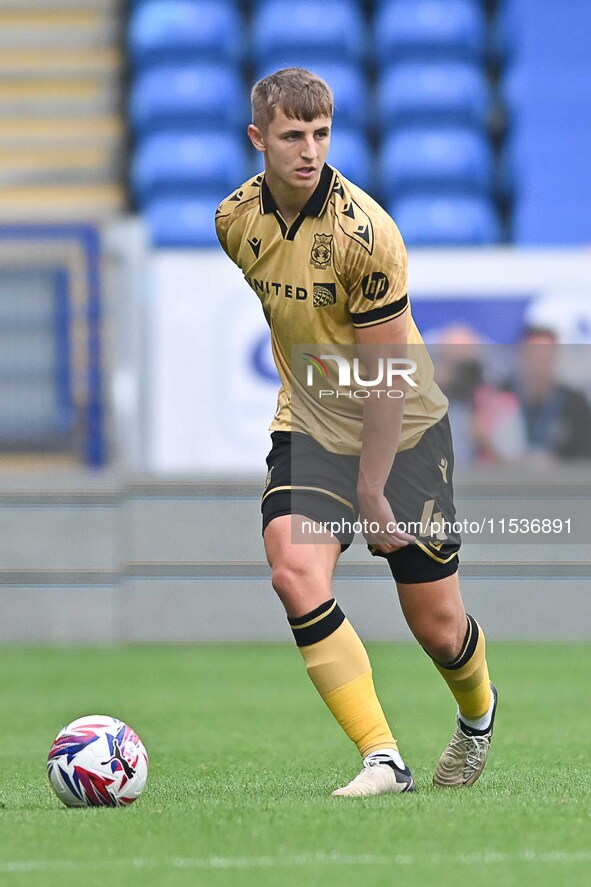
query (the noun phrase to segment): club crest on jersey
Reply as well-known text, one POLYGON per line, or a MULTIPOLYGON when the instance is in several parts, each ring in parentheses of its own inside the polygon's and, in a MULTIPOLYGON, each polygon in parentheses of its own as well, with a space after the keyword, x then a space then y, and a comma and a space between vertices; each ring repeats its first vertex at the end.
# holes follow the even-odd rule
POLYGON ((313 283, 313 308, 319 308, 336 304, 336 285, 333 281, 332 283, 313 283))
POLYGON ((332 247, 333 235, 314 234, 314 242, 312 247, 310 260, 313 267, 321 269, 328 267, 330 265, 332 257, 332 247))

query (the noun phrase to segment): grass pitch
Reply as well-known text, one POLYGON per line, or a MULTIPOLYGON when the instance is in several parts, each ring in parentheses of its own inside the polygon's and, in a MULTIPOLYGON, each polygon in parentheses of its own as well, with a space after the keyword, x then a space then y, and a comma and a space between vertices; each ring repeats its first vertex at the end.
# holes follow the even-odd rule
POLYGON ((489 663, 499 691, 498 723, 489 764, 481 781, 472 790, 440 791, 431 788, 432 766, 453 732, 454 707, 445 685, 417 646, 374 644, 369 649, 381 698, 418 785, 417 794, 362 800, 331 799, 330 791, 359 770, 355 749, 341 734, 308 681, 297 650, 287 645, 142 646, 111 649, 0 649, 2 692, 0 759, 0 884, 50 887, 77 882, 92 886, 115 880, 130 885, 212 885, 322 887, 389 885, 517 885, 529 879, 537 887, 591 883, 591 709, 589 705, 590 647, 583 645, 490 645, 489 663), (130 809, 66 810, 52 794, 45 775, 46 752, 59 729, 78 715, 106 713, 125 719, 140 733, 151 759, 150 781, 142 797, 130 809))

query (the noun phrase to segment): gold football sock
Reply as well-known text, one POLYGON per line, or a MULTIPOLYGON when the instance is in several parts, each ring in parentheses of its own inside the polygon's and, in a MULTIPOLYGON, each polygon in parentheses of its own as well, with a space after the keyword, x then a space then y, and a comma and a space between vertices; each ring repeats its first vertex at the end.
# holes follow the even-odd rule
POLYGON ((296 641, 305 662, 309 676, 329 709, 347 735, 356 745, 363 757, 379 749, 398 749, 375 692, 368 655, 361 641, 335 600, 331 599, 303 617, 288 619, 296 641))
POLYGON ((443 676, 458 704, 460 714, 468 720, 475 720, 484 716, 489 709, 492 701, 489 676, 485 655, 485 638, 484 633, 474 618, 467 614, 467 630, 462 649, 456 659, 449 663, 444 664, 435 662, 436 667, 443 676))

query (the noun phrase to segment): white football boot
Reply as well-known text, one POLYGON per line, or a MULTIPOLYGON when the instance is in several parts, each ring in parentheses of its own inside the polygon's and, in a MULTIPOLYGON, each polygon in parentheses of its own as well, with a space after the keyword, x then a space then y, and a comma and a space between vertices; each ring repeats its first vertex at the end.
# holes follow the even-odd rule
POLYGON ((493 697, 493 706, 490 724, 486 731, 477 733, 462 723, 461 718, 457 716, 457 726, 450 742, 438 761, 433 778, 433 784, 437 787, 467 787, 473 785, 478 779, 484 770, 491 744, 497 705, 497 690, 491 682, 491 689, 493 697))
POLYGON ((365 797, 390 793, 414 792, 416 790, 412 775, 408 767, 400 768, 393 760, 381 755, 369 755, 364 759, 362 771, 347 785, 332 792, 333 797, 365 797))

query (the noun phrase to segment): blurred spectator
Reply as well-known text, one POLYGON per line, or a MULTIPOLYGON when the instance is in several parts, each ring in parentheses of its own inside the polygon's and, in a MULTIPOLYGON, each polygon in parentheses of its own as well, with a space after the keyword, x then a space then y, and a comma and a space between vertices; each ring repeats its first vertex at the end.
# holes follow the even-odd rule
POLYGON ((529 326, 522 332, 518 370, 515 381, 506 387, 518 396, 525 425, 528 450, 540 461, 590 459, 591 455, 591 408, 585 396, 579 391, 557 380, 557 362, 559 354, 558 335, 550 328, 538 326, 529 326))
POLYGON ((523 456, 526 450, 526 431, 523 417, 518 399, 512 391, 500 390, 492 384, 483 382, 474 392, 473 401, 473 436, 475 444, 475 461, 479 463, 500 463, 515 460, 523 456))
POLYGON ((436 379, 450 400, 449 413, 453 433, 455 464, 460 467, 475 463, 493 463, 504 462, 521 457, 525 449, 525 429, 517 395, 508 390, 500 390, 486 380, 481 357, 483 343, 478 333, 468 326, 459 325, 446 328, 435 351, 436 379))
POLYGON ((480 341, 477 333, 467 326, 458 325, 449 327, 441 331, 438 345, 432 346, 435 363, 437 381, 449 400, 449 414, 453 437, 455 466, 461 467, 471 464, 475 457, 475 445, 473 431, 473 400, 474 392, 482 380, 482 370, 478 357, 478 348, 480 341))

